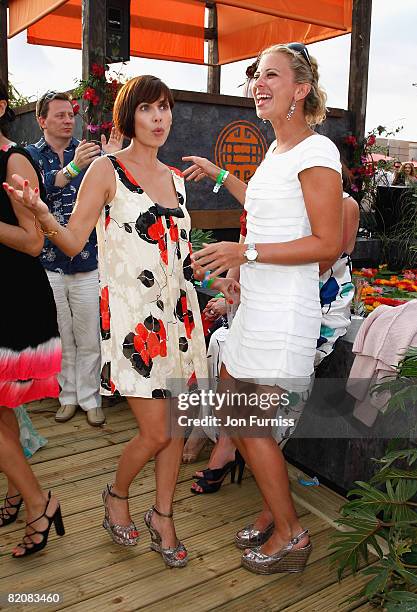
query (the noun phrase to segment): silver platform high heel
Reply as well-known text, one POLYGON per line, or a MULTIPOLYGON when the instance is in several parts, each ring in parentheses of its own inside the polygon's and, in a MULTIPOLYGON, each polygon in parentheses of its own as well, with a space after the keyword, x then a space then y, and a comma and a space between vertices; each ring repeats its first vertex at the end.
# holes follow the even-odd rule
POLYGON ((261 552, 259 547, 252 550, 248 550, 242 557, 242 566, 254 573, 266 575, 283 572, 302 572, 305 568, 307 562, 312 550, 311 543, 299 549, 294 550, 294 546, 304 537, 309 534, 307 529, 291 539, 289 543, 276 553, 272 555, 267 555, 261 552))
POLYGON ((272 522, 266 529, 262 531, 258 529, 255 529, 253 524, 248 525, 236 533, 235 538, 235 544, 238 548, 243 550, 247 548, 254 548, 259 547, 265 543, 268 540, 272 533, 274 528, 274 523, 272 522))
POLYGON ((168 567, 185 567, 188 561, 188 555, 187 550, 182 542, 177 541, 177 546, 174 548, 162 548, 162 538, 159 532, 151 525, 152 517, 154 512, 159 516, 172 519, 173 513, 167 514, 161 513, 154 505, 144 514, 144 521, 151 535, 151 543, 150 548, 155 551, 161 554, 164 561, 168 567))
POLYGON ((103 522, 103 528, 107 531, 114 542, 123 546, 132 546, 137 545, 139 533, 134 523, 132 522, 128 525, 119 525, 111 522, 107 503, 107 499, 109 495, 112 497, 123 500, 127 500, 128 496, 126 497, 120 496, 112 491, 112 485, 107 484, 105 489, 102 493, 102 498, 105 510, 105 516, 103 522))

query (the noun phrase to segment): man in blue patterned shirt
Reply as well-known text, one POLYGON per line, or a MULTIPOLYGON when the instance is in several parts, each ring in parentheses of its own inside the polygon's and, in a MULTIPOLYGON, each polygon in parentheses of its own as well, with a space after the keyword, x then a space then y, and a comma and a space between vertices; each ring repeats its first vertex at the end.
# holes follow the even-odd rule
MULTIPOLYGON (((99 300, 99 286, 97 264, 97 243, 95 229, 80 254, 72 258, 67 256, 47 239, 40 257, 54 292, 63 351, 62 368, 59 381, 61 387, 60 400, 61 405, 56 414, 55 421, 64 422, 73 417, 79 405, 86 412, 88 422, 92 425, 101 425, 105 420, 101 405, 101 397, 99 393, 100 373, 99 300)), ((68 94, 50 91, 40 97, 36 107, 36 114, 43 136, 37 143, 27 146, 27 150, 39 166, 44 178, 49 208, 60 224, 66 225, 74 208, 79 187, 85 172, 94 159, 101 155, 101 149, 98 143, 79 141, 73 137, 75 121, 71 99, 68 94)), ((113 133, 107 145, 103 142, 104 152, 113 152, 121 148, 120 139, 113 133)))

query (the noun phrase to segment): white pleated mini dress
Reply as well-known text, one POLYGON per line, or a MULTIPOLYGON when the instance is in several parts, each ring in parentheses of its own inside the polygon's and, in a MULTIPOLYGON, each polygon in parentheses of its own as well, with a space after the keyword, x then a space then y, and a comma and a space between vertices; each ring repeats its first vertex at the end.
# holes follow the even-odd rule
MULTIPOLYGON (((313 372, 317 340, 320 334, 321 310, 319 295, 319 263, 296 265, 279 265, 254 262, 243 264, 240 269, 241 301, 225 343, 223 360, 229 374, 238 380, 249 380, 258 384, 277 386, 286 390, 300 392, 308 390, 313 372)), ((330 168, 341 175, 340 155, 335 145, 325 136, 313 134, 285 153, 275 155, 276 141, 271 146, 265 158, 249 182, 244 206, 247 214, 247 235, 244 243, 283 243, 311 235, 311 228, 303 196, 299 175, 304 170, 316 166, 330 168)))

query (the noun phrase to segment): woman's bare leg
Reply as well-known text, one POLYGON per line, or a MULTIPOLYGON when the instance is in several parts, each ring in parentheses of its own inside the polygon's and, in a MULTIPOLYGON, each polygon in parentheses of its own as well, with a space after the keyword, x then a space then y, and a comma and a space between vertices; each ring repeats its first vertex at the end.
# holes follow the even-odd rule
MULTIPOLYGON (((159 501, 171 511, 172 505, 172 500, 176 484, 183 445, 183 439, 170 439, 167 424, 168 400, 133 398, 128 398, 129 405, 137 421, 139 428, 139 433, 125 445, 119 461, 112 491, 121 496, 128 496, 130 484, 151 458, 156 457, 156 473, 157 505, 159 501), (162 476, 161 460, 167 475, 162 476)), ((107 500, 111 521, 121 525, 129 525, 131 521, 129 511, 128 502, 108 496, 107 500)), ((164 547, 175 545, 176 537, 172 522, 162 518, 165 524, 161 532, 164 547)), ((168 513, 168 511, 156 505, 161 512, 168 513)), ((156 518, 152 520, 157 528, 156 518)))
MULTIPOLYGON (((0 408, 1 417, 0 420, 0 469, 13 484, 23 497, 25 504, 27 522, 33 521, 43 514, 48 498, 47 493, 43 491, 24 455, 15 428, 13 418, 8 415, 4 416, 3 411, 12 409, 4 408, 0 408)), ((46 517, 36 522, 33 526, 36 530, 41 530, 45 529, 48 523, 46 517)), ((48 514, 52 515, 58 504, 58 500, 52 496, 49 506, 48 514)), ((35 542, 41 542, 42 536, 37 535, 32 537, 35 542)), ((23 553, 23 548, 15 549, 19 553, 23 553)))
MULTIPOLYGON (((0 408, 0 420, 10 429, 10 433, 16 441, 20 443, 20 435, 19 426, 13 409, 5 408, 0 408)), ((15 498, 11 500, 13 504, 17 504, 20 498, 20 492, 17 488, 14 483, 11 479, 7 478, 7 489, 6 496, 15 498)), ((12 515, 15 513, 15 509, 11 508, 10 509, 10 505, 6 500, 5 507, 9 507, 9 514, 12 515)), ((0 517, 0 527, 2 522, 0 517)))
POLYGON ((201 426, 194 426, 184 446, 183 454, 182 459, 183 463, 191 463, 197 460, 199 454, 205 445, 208 440, 208 438, 204 430, 201 426))
MULTIPOLYGON (((273 534, 262 547, 262 552, 269 554, 275 553, 288 543, 291 539, 303 530, 296 514, 290 490, 287 467, 282 452, 277 443, 272 437, 258 438, 247 438, 232 438, 242 455, 250 466, 264 500, 264 509, 269 508, 275 525, 273 534)), ((220 376, 226 379, 231 378, 223 365, 220 376)), ((308 540, 308 535, 297 544, 296 548, 305 546, 308 540)))
MULTIPOLYGON (((157 453, 155 460, 156 492, 156 501, 155 505, 158 510, 164 514, 168 514, 172 513, 172 505, 180 467, 184 443, 184 438, 172 438, 168 445, 157 453)), ((161 534, 163 548, 175 548, 177 544, 177 538, 173 521, 165 517, 161 517, 155 513, 152 515, 152 524, 161 534)))

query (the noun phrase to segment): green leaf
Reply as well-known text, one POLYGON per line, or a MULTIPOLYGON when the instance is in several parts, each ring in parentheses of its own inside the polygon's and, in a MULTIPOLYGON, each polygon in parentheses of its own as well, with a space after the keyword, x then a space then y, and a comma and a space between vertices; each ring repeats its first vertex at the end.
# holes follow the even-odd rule
POLYGON ((378 593, 385 591, 388 581, 391 575, 390 570, 386 569, 381 570, 381 567, 379 573, 371 580, 367 584, 365 588, 364 593, 369 599, 378 593))
POLYGON ((203 243, 212 243, 216 241, 211 230, 204 230, 196 228, 191 229, 191 238, 190 238, 192 245, 193 251, 197 251, 203 248, 203 243))

